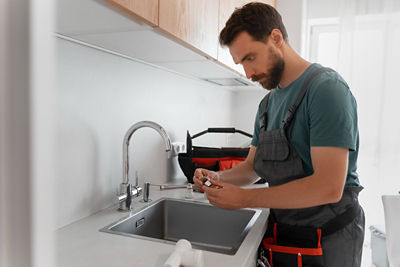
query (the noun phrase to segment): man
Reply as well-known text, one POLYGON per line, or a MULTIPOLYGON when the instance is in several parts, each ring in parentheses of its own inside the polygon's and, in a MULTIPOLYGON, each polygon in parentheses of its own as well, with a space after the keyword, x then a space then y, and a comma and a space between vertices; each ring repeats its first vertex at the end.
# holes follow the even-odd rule
POLYGON ((280 15, 274 8, 268 5, 254 2, 235 10, 227 22, 219 37, 221 45, 228 46, 233 60, 238 64, 242 64, 247 77, 258 82, 266 89, 270 91, 260 104, 255 121, 254 135, 249 153, 245 161, 229 170, 215 172, 204 169, 196 169, 194 176, 195 186, 203 190, 212 204, 225 209, 254 208, 270 208, 269 227, 262 245, 266 258, 276 266, 326 266, 331 267, 360 266, 364 233, 364 213, 358 202, 358 194, 362 189, 356 171, 356 166, 359 144, 356 102, 346 83, 339 74, 318 64, 312 64, 302 58, 289 46, 287 34, 280 15), (315 254, 321 254, 318 259, 309 261, 304 249, 294 253, 297 258, 293 261, 285 259, 293 256, 284 256, 280 259, 282 253, 273 254, 275 245, 288 247, 315 248, 315 254), (260 176, 269 183, 269 187, 249 189, 244 189, 239 186, 254 183, 260 176), (315 246, 301 240, 315 235, 315 246), (208 187, 203 184, 203 177, 209 178, 214 186, 208 187), (285 236, 285 229, 289 229, 294 241, 285 236), (305 229, 314 229, 304 238, 305 229))

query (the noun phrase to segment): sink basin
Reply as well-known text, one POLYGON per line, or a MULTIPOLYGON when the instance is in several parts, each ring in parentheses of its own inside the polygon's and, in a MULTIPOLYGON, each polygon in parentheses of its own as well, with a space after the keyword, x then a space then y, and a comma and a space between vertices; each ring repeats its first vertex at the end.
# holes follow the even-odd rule
POLYGON ((180 239, 186 239, 191 242, 193 248, 216 252, 225 254, 234 255, 261 212, 260 210, 240 209, 242 210, 225 210, 205 203, 174 199, 162 198, 139 211, 129 216, 100 229, 100 231, 115 234, 161 242, 174 244, 180 239))

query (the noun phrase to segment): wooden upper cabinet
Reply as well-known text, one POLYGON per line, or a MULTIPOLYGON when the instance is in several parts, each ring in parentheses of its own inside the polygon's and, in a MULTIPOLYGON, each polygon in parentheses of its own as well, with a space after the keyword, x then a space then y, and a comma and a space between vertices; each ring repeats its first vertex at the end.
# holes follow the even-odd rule
MULTIPOLYGON (((189 46, 201 54, 219 61, 229 67, 244 75, 246 75, 241 65, 235 65, 227 47, 222 48, 219 44, 218 39, 220 31, 224 28, 226 22, 235 9, 253 1, 254 0, 106 0, 109 2, 144 20, 151 25, 157 27, 163 32, 175 38, 175 40, 189 46)), ((257 0, 274 6, 275 6, 275 0, 257 0)))
POLYGON ((163 30, 184 41, 197 49, 214 58, 217 59, 218 35, 218 18, 219 0, 159 0, 159 27, 163 30))
POLYGON ((150 24, 154 26, 158 26, 158 17, 159 8, 158 6, 159 0, 106 0, 109 2, 123 8, 125 10, 132 14, 141 18, 145 20, 150 24))
MULTIPOLYGON (((254 1, 244 0, 219 0, 220 4, 219 11, 219 19, 218 36, 220 32, 225 26, 226 22, 235 9, 241 7, 246 4, 254 1)), ((221 47, 218 42, 218 54, 217 59, 221 62, 242 74, 245 75, 245 73, 242 66, 235 64, 233 60, 227 47, 221 47)), ((275 7, 275 0, 258 0, 258 2, 262 2, 266 3, 275 7)))

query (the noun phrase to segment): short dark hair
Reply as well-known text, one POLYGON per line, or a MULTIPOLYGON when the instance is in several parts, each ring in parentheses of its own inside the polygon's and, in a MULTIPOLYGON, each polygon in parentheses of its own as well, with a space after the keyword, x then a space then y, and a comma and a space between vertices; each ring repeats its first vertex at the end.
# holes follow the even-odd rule
POLYGON ((219 41, 222 46, 229 46, 237 36, 241 32, 245 31, 251 35, 255 41, 259 41, 266 42, 273 29, 277 29, 281 31, 284 40, 287 41, 288 38, 285 26, 284 25, 281 16, 274 7, 267 4, 256 2, 251 2, 240 8, 236 8, 226 23, 219 36, 219 41))

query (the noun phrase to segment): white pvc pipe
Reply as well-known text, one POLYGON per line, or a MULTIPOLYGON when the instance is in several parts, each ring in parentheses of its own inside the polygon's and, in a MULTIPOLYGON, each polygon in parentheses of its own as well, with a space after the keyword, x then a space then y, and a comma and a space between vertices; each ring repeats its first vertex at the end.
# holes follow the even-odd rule
POLYGON ((177 267, 181 266, 190 267, 202 267, 204 266, 204 262, 203 255, 201 250, 193 250, 191 245, 190 242, 184 239, 182 239, 177 242, 176 247, 174 251, 169 257, 166 262, 165 261, 164 267, 177 267))

